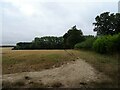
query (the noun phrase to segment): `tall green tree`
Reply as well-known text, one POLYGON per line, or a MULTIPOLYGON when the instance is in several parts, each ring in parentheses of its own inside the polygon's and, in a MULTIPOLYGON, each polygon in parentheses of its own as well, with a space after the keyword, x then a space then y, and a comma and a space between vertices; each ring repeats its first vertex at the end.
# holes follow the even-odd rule
POLYGON ((75 44, 83 41, 83 35, 82 31, 77 29, 76 26, 77 25, 73 26, 70 30, 69 28, 68 32, 63 35, 64 41, 64 48, 72 48, 70 49, 74 48, 74 46, 75 44))
POLYGON ((100 36, 103 35, 109 35, 118 34, 120 31, 120 14, 118 13, 115 14, 113 13, 110 14, 110 12, 105 12, 101 14, 95 18, 95 21, 97 21, 92 24, 95 26, 94 31, 98 33, 96 34, 100 36))

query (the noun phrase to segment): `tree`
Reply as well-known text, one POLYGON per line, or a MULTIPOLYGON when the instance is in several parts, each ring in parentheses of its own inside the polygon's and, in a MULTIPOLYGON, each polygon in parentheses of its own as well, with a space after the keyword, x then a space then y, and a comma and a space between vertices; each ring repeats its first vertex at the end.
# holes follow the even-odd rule
POLYGON ((120 14, 119 13, 113 14, 115 13, 110 14, 110 12, 105 12, 101 14, 94 19, 97 21, 92 24, 95 25, 94 31, 96 31, 98 36, 99 34, 100 36, 103 35, 109 35, 118 34, 120 31, 120 14))
POLYGON ((63 35, 64 41, 64 48, 72 48, 70 49, 74 48, 74 46, 75 44, 80 42, 83 41, 83 35, 82 31, 77 29, 76 26, 77 25, 73 26, 70 30, 69 28, 68 32, 63 35))
POLYGON ((30 44, 31 46, 31 42, 21 42, 17 43, 15 47, 13 49, 19 50, 20 49, 31 49, 30 44))
POLYGON ((115 21, 114 19, 115 23, 114 28, 115 28, 115 32, 116 34, 120 33, 120 13, 116 13, 115 17, 115 21))
POLYGON ((41 41, 38 37, 34 37, 36 38, 32 41, 31 47, 34 49, 40 49, 41 48, 40 44, 41 46, 41 41))
POLYGON ((15 47, 13 48, 16 49, 63 49, 63 37, 59 37, 49 36, 46 36, 44 37, 39 38, 37 37, 31 42, 21 42, 17 43, 15 47))

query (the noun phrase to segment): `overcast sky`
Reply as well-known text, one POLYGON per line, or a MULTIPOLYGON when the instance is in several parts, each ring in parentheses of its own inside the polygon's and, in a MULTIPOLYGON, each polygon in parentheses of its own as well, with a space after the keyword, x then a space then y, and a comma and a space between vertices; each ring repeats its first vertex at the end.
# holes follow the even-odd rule
MULTIPOLYGON (((96 0, 98 2, 95 2, 95 0, 86 0, 61 0, 1 0, 0 3, 0 31, 1 29, 0 34, 2 34, 2 43, 5 44, 14 44, 21 41, 32 41, 35 37, 48 36, 61 36, 65 33, 66 33, 68 29, 75 25, 77 25, 77 28, 82 30, 84 35, 93 35, 97 34, 93 32, 94 25, 93 27, 92 23, 94 22, 95 17, 101 13, 105 12, 107 12, 105 11, 114 13, 118 12, 118 0, 96 0)), ((0 41, 1 43, 1 39, 0 37, 0 41)))

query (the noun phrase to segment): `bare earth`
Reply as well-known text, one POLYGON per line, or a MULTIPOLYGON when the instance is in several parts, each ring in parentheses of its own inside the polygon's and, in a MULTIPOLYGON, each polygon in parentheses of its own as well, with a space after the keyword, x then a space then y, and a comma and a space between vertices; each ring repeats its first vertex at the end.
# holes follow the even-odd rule
POLYGON ((45 70, 38 72, 26 72, 13 74, 9 74, 3 75, 3 86, 6 87, 12 85, 16 87, 18 86, 19 87, 25 87, 23 88, 32 87, 94 87, 93 84, 96 83, 101 83, 101 82, 111 80, 108 77, 97 71, 89 64, 84 61, 80 59, 79 59, 75 61, 73 61, 71 62, 63 65, 63 66, 56 68, 45 70))

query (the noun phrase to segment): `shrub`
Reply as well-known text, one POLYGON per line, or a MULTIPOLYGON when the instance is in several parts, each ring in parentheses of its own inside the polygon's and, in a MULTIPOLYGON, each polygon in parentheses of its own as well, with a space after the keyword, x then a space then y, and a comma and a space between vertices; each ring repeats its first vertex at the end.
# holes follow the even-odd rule
POLYGON ((93 47, 95 51, 101 53, 105 53, 109 51, 112 51, 108 49, 112 49, 112 46, 113 44, 111 40, 111 36, 101 36, 103 37, 99 37, 93 44, 93 47))
POLYGON ((113 47, 114 45, 113 50, 116 52, 120 52, 120 33, 118 34, 113 36, 112 40, 113 42, 113 47))
POLYGON ((103 53, 108 53, 119 52, 120 50, 120 46, 119 48, 120 42, 120 34, 116 34, 118 35, 112 35, 114 36, 109 35, 96 38, 98 39, 94 41, 96 42, 93 43, 93 47, 96 52, 103 53))
POLYGON ((89 38, 88 38, 84 41, 80 43, 77 43, 74 48, 77 49, 92 49, 93 43, 96 39, 97 38, 91 37, 89 38))

